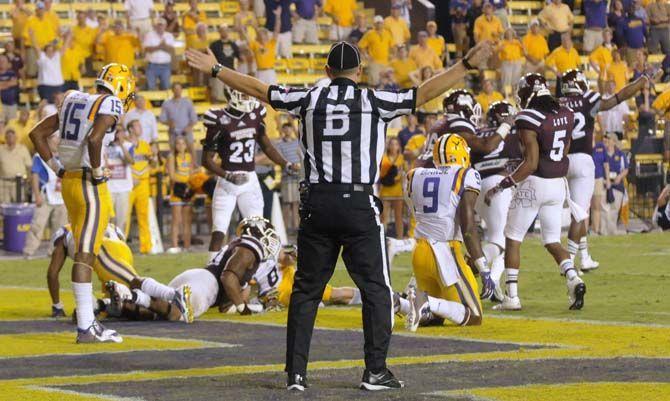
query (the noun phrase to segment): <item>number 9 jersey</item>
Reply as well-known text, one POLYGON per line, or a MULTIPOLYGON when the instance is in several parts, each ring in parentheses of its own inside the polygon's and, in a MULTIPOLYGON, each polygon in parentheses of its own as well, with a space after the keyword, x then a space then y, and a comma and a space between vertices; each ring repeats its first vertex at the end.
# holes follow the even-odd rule
MULTIPOLYGON (((78 91, 68 91, 59 110, 60 131, 61 139, 58 150, 60 159, 67 171, 78 170, 84 168, 91 168, 88 150, 88 138, 92 130, 96 116, 101 115, 109 115, 114 117, 118 123, 123 113, 123 104, 118 97, 106 94, 89 94, 78 91)), ((114 138, 114 129, 110 129, 105 135, 103 142, 103 150, 114 138)), ((101 160, 104 164, 104 159, 101 154, 101 160)))
POLYGON ((407 176, 407 193, 412 202, 416 221, 415 235, 416 239, 423 238, 443 242, 459 239, 460 235, 458 228, 456 212, 462 196, 466 189, 479 193, 481 186, 481 179, 479 174, 475 169, 451 165, 435 168, 418 168, 411 170, 407 176))

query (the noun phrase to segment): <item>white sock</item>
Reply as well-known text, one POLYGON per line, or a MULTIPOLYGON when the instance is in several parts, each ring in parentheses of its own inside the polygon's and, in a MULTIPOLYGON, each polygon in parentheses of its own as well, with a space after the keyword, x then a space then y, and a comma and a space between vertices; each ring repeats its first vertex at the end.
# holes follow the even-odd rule
POLYGON ((349 302, 348 305, 358 305, 362 304, 361 294, 359 289, 355 288, 353 290, 354 294, 352 298, 349 302))
POLYGON ((575 256, 576 255, 579 248, 579 245, 575 242, 570 239, 568 239, 567 243, 568 247, 568 251, 572 260, 574 260, 575 256))
POLYGON ((581 260, 583 260, 589 258, 588 248, 587 237, 585 236, 580 238, 579 247, 579 252, 581 260))
POLYGON ((149 308, 151 300, 151 297, 142 291, 138 289, 134 289, 133 292, 135 294, 134 298, 134 303, 137 305, 147 308, 149 308))
POLYGON ((511 298, 518 297, 518 279, 519 269, 505 268, 506 278, 506 283, 507 295, 511 298))
POLYGON ((491 277, 495 282, 499 282, 504 271, 504 253, 501 253, 499 256, 494 259, 491 265, 491 277))
POLYGON ((142 281, 141 290, 150 296, 166 301, 170 301, 174 298, 175 294, 175 289, 172 288, 158 282, 152 278, 147 278, 142 281))
POLYGON ((578 276, 576 270, 575 270, 573 261, 570 259, 566 259, 561 262, 559 266, 561 270, 561 271, 566 277, 569 280, 573 279, 573 278, 578 276))
POLYGON ((92 297, 92 283, 81 283, 73 282, 72 287, 75 300, 77 320, 77 327, 81 330, 86 330, 92 325, 95 320, 92 297))
POLYGON ((429 303, 430 309, 433 314, 442 318, 447 319, 457 324, 461 324, 465 317, 465 307, 460 303, 445 300, 428 296, 429 303))
POLYGON ((411 305, 409 301, 405 298, 399 297, 399 301, 400 305, 399 312, 402 315, 407 315, 410 313, 411 305))
POLYGON ((495 244, 488 242, 482 247, 482 250, 486 259, 489 263, 491 263, 501 254, 501 250, 499 246, 495 244))
POLYGON ((416 240, 413 238, 409 238, 407 239, 401 240, 398 246, 399 252, 412 252, 416 244, 416 240))

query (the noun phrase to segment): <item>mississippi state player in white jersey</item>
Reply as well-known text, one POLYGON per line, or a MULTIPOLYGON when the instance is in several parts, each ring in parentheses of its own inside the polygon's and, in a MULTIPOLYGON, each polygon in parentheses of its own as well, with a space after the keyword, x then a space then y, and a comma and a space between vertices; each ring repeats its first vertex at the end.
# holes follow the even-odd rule
MULTIPOLYGON (((603 99, 599 93, 590 90, 588 82, 583 73, 577 69, 573 69, 566 72, 562 78, 562 90, 563 96, 558 100, 561 104, 570 108, 574 111, 575 119, 575 126, 572 132, 572 141, 568 156, 570 162, 567 176, 571 199, 585 211, 589 211, 595 183, 595 167, 592 156, 594 140, 593 135, 596 116, 598 112, 608 110, 632 97, 650 81, 648 77, 644 75, 626 86, 613 96, 603 99)), ((574 260, 578 250, 580 257, 580 269, 584 272, 598 268, 599 263, 593 260, 588 251, 587 239, 588 219, 577 221, 573 215, 568 236, 568 250, 574 260)))
POLYGON ((91 271, 101 246, 104 232, 113 208, 103 171, 103 147, 114 139, 114 128, 134 97, 135 81, 131 71, 124 65, 114 63, 104 66, 95 82, 96 94, 73 91, 66 92, 63 102, 58 105, 58 113, 44 119, 31 131, 30 136, 38 153, 62 179, 62 192, 76 246, 75 260, 72 274, 74 295, 76 303, 78 333, 76 342, 122 342, 121 338, 115 331, 106 329, 97 322, 93 313, 91 271), (60 132, 59 159, 53 158, 46 139, 56 131, 60 132))
POLYGON ((420 323, 439 317, 460 325, 480 325, 482 320, 482 311, 478 286, 470 267, 466 263, 462 254, 461 231, 468 252, 480 271, 484 286, 483 295, 489 297, 493 287, 481 248, 474 218, 475 203, 481 187, 481 180, 478 172, 470 167, 469 149, 465 140, 457 134, 447 134, 440 137, 435 144, 432 158, 437 168, 418 168, 411 170, 407 177, 407 189, 410 205, 416 219, 415 235, 417 242, 412 262, 418 289, 409 286, 407 303, 400 299, 400 313, 406 313, 406 326, 411 331, 415 331, 420 323))

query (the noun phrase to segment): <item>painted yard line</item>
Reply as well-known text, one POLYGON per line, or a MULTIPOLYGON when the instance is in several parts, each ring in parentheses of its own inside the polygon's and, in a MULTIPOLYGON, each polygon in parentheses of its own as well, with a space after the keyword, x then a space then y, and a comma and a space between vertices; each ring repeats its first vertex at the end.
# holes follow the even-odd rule
POLYGON ((670 312, 662 312, 644 311, 636 311, 636 313, 648 314, 659 315, 670 315, 670 312))
POLYGON ((644 323, 638 323, 615 321, 600 320, 557 318, 552 318, 525 316, 506 315, 502 312, 486 316, 491 319, 497 319, 495 318, 505 319, 537 321, 562 322, 569 323, 577 323, 600 326, 605 326, 609 325, 613 326, 651 328, 670 328, 670 324, 644 323))
POLYGON ((103 394, 99 394, 80 392, 70 390, 66 390, 55 387, 49 387, 33 385, 25 386, 25 388, 31 390, 42 391, 50 393, 57 393, 67 395, 71 395, 81 397, 93 398, 108 401, 146 401, 142 398, 132 397, 131 398, 125 397, 119 397, 112 395, 103 394))

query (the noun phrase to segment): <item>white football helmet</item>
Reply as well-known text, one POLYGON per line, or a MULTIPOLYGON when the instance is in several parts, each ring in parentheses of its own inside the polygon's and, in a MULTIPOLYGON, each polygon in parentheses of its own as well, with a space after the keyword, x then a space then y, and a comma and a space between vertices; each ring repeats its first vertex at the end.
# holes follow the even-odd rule
POLYGON ((224 88, 224 95, 230 107, 239 111, 243 113, 249 113, 259 106, 260 104, 256 99, 236 90, 226 86, 224 88))

